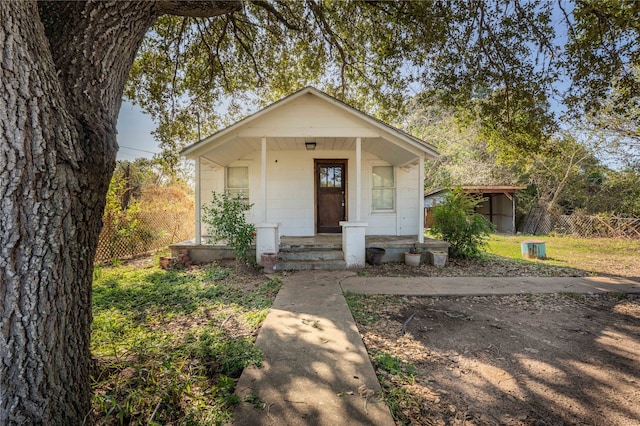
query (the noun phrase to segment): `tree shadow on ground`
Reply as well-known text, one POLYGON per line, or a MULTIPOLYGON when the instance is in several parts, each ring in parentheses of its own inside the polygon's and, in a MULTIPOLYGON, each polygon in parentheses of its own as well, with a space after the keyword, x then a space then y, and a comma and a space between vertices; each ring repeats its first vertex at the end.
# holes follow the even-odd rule
POLYGON ((479 424, 602 424, 623 425, 640 423, 640 394, 637 390, 640 373, 640 300, 639 296, 607 295, 580 295, 569 293, 558 295, 489 296, 477 297, 406 297, 396 315, 365 328, 365 342, 373 349, 386 351, 416 365, 418 372, 415 385, 406 388, 424 402, 422 412, 412 414, 418 418, 441 419, 454 424, 461 419, 474 419, 479 424), (415 313, 407 328, 407 336, 401 337, 399 331, 402 324, 415 313), (438 394, 437 402, 424 396, 438 394), (396 338, 385 331, 391 329, 397 331, 396 338))
POLYGON ((235 391, 243 401, 235 410, 234 423, 240 425, 261 425, 276 424, 280 425, 335 424, 364 425, 389 424, 390 419, 386 406, 378 397, 373 395, 363 398, 359 393, 364 389, 374 392, 380 389, 364 347, 353 342, 361 342, 358 332, 334 275, 319 272, 305 275, 312 280, 307 285, 299 281, 282 290, 261 330, 256 343, 264 352, 264 364, 262 368, 249 367, 245 369, 235 391), (331 291, 327 291, 325 286, 331 286, 331 291))

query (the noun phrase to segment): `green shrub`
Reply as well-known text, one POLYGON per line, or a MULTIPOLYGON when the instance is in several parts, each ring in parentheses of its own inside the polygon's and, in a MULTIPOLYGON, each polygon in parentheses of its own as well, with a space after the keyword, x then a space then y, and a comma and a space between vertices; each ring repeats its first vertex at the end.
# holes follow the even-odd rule
POLYGON ((479 256, 488 236, 494 229, 494 225, 481 215, 475 212, 476 206, 485 199, 471 196, 463 193, 459 187, 451 191, 445 199, 444 203, 434 207, 434 222, 433 231, 441 238, 450 243, 449 253, 452 257, 469 258, 479 256))
POLYGON ((250 261, 250 256, 249 251, 255 235, 255 228, 253 224, 247 223, 245 214, 253 205, 248 203, 239 196, 234 199, 228 191, 221 194, 213 192, 211 204, 203 206, 204 215, 202 219, 208 226, 207 230, 213 237, 216 242, 223 240, 232 248, 237 259, 243 261, 250 261))

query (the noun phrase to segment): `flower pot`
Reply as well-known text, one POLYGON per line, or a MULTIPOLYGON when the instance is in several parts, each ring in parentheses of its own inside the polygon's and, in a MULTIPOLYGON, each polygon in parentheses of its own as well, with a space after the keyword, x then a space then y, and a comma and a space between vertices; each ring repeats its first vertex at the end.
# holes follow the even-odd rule
POLYGON ((261 255, 261 262, 264 269, 264 273, 269 274, 273 273, 275 265, 277 264, 278 256, 276 253, 264 253, 262 254, 261 255))
POLYGON ((387 251, 383 248, 374 247, 370 247, 366 249, 366 261, 371 265, 380 265, 384 256, 387 251))
POLYGON ((405 264, 409 266, 419 266, 421 262, 422 253, 413 253, 405 252, 405 264))
POLYGON ((169 268, 174 258, 170 257, 161 256, 159 259, 159 265, 161 269, 165 269, 165 270, 169 268))

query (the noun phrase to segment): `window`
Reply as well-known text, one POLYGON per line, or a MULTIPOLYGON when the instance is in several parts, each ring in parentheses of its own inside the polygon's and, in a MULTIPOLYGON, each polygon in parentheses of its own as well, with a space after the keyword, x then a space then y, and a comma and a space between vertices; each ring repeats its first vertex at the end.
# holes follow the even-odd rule
POLYGON ((374 166, 372 169, 373 180, 372 191, 372 209, 375 211, 387 211, 394 210, 395 187, 394 170, 393 166, 374 166))
POLYGON ((319 186, 329 188, 342 188, 342 174, 343 166, 320 166, 319 171, 319 186))
POLYGON ((226 192, 227 190, 234 199, 239 195, 242 199, 248 201, 249 199, 248 167, 227 167, 226 180, 226 192))

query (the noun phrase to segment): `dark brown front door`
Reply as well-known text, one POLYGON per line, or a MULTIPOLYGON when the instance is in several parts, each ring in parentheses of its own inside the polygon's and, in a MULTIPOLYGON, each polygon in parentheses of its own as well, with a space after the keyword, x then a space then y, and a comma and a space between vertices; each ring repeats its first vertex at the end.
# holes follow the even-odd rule
POLYGON ((345 220, 346 214, 346 168, 347 160, 315 160, 316 186, 316 203, 317 233, 341 233, 341 228, 339 222, 345 220))

